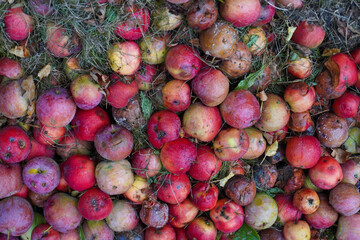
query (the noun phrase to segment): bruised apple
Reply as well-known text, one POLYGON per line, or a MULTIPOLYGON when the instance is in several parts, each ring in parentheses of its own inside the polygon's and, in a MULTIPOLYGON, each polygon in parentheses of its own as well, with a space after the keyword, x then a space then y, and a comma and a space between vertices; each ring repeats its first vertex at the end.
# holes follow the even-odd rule
POLYGON ((310 226, 309 225, 306 221, 302 220, 298 220, 300 221, 290 221, 285 224, 283 232, 285 239, 298 240, 310 240, 311 236, 310 226))
POLYGON ((146 91, 151 89, 153 87, 155 79, 156 79, 157 67, 153 65, 147 64, 142 63, 139 68, 134 77, 140 91, 141 90, 146 91))
POLYGON ((133 205, 129 201, 125 200, 114 200, 113 205, 113 207, 109 215, 107 216, 106 221, 108 225, 112 230, 116 232, 129 231, 133 230, 136 226, 140 220, 138 214, 133 205))
POLYGON ((179 13, 175 13, 175 12, 170 10, 169 7, 165 6, 167 7, 161 7, 152 12, 153 25, 157 30, 162 31, 169 31, 173 30, 177 28, 182 24, 183 20, 183 16, 179 13))
POLYGON ((50 225, 46 224, 40 224, 33 229, 31 236, 31 240, 56 240, 60 239, 60 233, 52 228, 50 225))
POLYGON ((135 175, 134 181, 132 185, 124 194, 125 197, 135 204, 142 204, 145 200, 149 198, 149 196, 152 192, 146 178, 140 177, 137 175, 135 175))
POLYGON ((145 224, 150 227, 156 228, 160 228, 164 227, 167 223, 169 219, 169 208, 167 204, 154 200, 156 199, 148 198, 150 199, 143 201, 141 209, 139 213, 141 221, 145 224))
POLYGON ((228 233, 236 231, 243 225, 244 219, 244 212, 242 207, 231 200, 226 198, 217 201, 216 205, 215 206, 210 212, 210 217, 213 222, 218 230, 225 233, 228 233))
POLYGON ((289 73, 296 78, 300 79, 304 79, 311 75, 311 62, 309 58, 301 57, 295 57, 295 59, 293 60, 291 59, 288 61, 288 65, 287 69, 288 73, 289 73))
POLYGON ((109 215, 112 209, 113 205, 113 204, 109 195, 101 191, 101 190, 97 188, 88 189, 85 193, 80 196, 78 204, 78 209, 81 214, 85 219, 93 221, 96 221, 104 219, 109 215))
POLYGON ((196 102, 189 107, 185 112, 183 116, 182 122, 183 128, 186 134, 199 140, 205 142, 209 142, 215 138, 219 131, 221 127, 221 115, 219 109, 216 107, 210 107, 206 106, 199 102, 196 102))
POLYGON ((76 104, 78 108, 85 110, 87 110, 91 109, 95 107, 101 102, 103 95, 100 90, 100 85, 96 83, 93 81, 91 76, 89 75, 81 75, 73 80, 70 86, 70 90, 76 104))
POLYGON ((131 75, 135 73, 139 67, 141 62, 141 55, 139 46, 133 41, 126 41, 121 43, 115 43, 111 45, 108 51, 108 57, 110 66, 113 71, 121 75, 131 75))
POLYGON ((5 57, 4 58, 0 58, 0 75, 4 76, 10 79, 17 79, 21 77, 23 73, 23 70, 19 62, 15 60, 5 57))
POLYGON ((141 52, 141 57, 143 61, 144 62, 150 64, 159 64, 164 62, 168 49, 167 45, 170 40, 169 35, 164 34, 166 35, 154 36, 147 36, 143 37, 139 44, 139 45, 141 52))
POLYGON ((243 41, 249 47, 249 51, 253 54, 251 55, 260 55, 264 52, 266 48, 267 42, 266 34, 263 28, 259 27, 255 27, 249 29, 247 34, 244 36, 243 41), (251 39, 257 39, 254 41, 250 42, 251 40, 251 39))
POLYGON ((343 118, 339 117, 332 113, 324 113, 317 119, 316 126, 316 134, 318 139, 323 146, 332 148, 335 147, 339 147, 345 142, 348 137, 348 126, 346 120, 343 118))
POLYGON ((236 27, 245 27, 250 25, 256 21, 260 15, 261 7, 260 1, 258 0, 225 0, 220 6, 220 14, 222 18, 231 23, 236 27))
POLYGON ((311 214, 315 212, 319 207, 320 204, 320 200, 318 195, 314 190, 307 188, 303 188, 297 191, 296 191, 293 197, 293 204, 295 208, 304 214, 311 214))
POLYGON ((343 175, 341 167, 337 160, 331 157, 327 156, 322 156, 319 160, 316 165, 309 170, 309 176, 311 180, 312 183, 317 187, 321 189, 328 190, 333 189, 336 185, 342 181, 343 177, 343 175))
POLYGON ((249 72, 251 65, 252 56, 251 53, 245 43, 238 41, 236 50, 234 54, 230 57, 226 59, 223 60, 220 66, 223 71, 225 75, 232 79, 240 77, 244 75, 249 72))
POLYGON ((250 204, 254 199, 256 194, 256 186, 254 180, 248 178, 243 175, 235 175, 227 181, 224 188, 225 188, 225 192, 226 196, 230 198, 232 200, 237 204, 241 206, 245 206, 250 204))
POLYGON ((267 1, 261 1, 261 7, 259 17, 256 19, 257 20, 250 25, 254 26, 262 26, 270 22, 275 14, 275 9, 274 4, 275 0, 274 0, 267 1))
POLYGON ((217 158, 217 157, 214 152, 209 146, 205 145, 198 145, 197 148, 197 154, 196 158, 191 165, 189 170, 188 173, 193 179, 200 181, 205 181, 209 180, 216 175, 219 171, 221 167, 221 160, 217 158))
POLYGON ((343 86, 337 87, 337 83, 333 83, 331 73, 327 70, 325 70, 317 76, 315 89, 317 94, 322 98, 327 99, 334 99, 338 98, 346 91, 346 87, 343 86))
POLYGON ((197 218, 188 225, 185 231, 186 231, 186 235, 187 239, 208 240, 215 240, 217 235, 217 230, 212 220, 206 217, 202 216, 197 218))
POLYGON ((313 136, 301 135, 303 136, 293 136, 288 142, 286 146, 286 157, 290 164, 294 167, 305 169, 311 168, 316 165, 321 155, 321 149, 320 142, 313 136))
POLYGON ((325 36, 325 32, 322 28, 322 27, 318 25, 312 24, 306 21, 301 21, 293 34, 291 39, 294 43, 310 48, 315 48, 319 46, 323 41, 325 36))
POLYGON ((314 87, 310 86, 303 82, 297 82, 291 84, 286 87, 284 94, 284 100, 290 105, 291 111, 296 112, 304 112, 310 109, 312 106, 315 100, 316 95, 314 87))
POLYGON ((243 156, 247 151, 249 147, 249 139, 247 134, 245 130, 243 129, 231 128, 221 130, 213 142, 213 146, 215 153, 217 157, 224 161, 233 161, 237 160, 243 156))
POLYGON ((197 1, 192 5, 191 6, 188 14, 187 15, 187 22, 190 27, 200 31, 209 28, 216 20, 218 15, 218 11, 216 6, 213 0, 206 0, 204 1, 197 1))
POLYGON ((164 85, 161 91, 162 93, 162 98, 165 109, 166 108, 174 112, 178 112, 186 110, 190 105, 191 101, 191 93, 190 86, 185 82, 181 80, 171 80, 164 85))
POLYGON ((136 174, 137 175, 144 178, 152 177, 158 174, 161 169, 161 161, 159 155, 154 151, 150 148, 145 148, 147 149, 140 149, 136 151, 132 154, 132 158, 131 163, 133 169, 136 174))
POLYGON ((214 208, 218 200, 219 191, 215 184, 211 183, 203 182, 199 182, 193 186, 191 191, 192 201, 196 208, 203 212, 208 211, 214 208))
POLYGON ((157 197, 161 200, 169 204, 176 204, 180 203, 186 199, 189 194, 191 190, 191 186, 190 181, 187 175, 185 174, 168 174, 166 175, 162 175, 158 177, 155 187, 157 192, 157 197))

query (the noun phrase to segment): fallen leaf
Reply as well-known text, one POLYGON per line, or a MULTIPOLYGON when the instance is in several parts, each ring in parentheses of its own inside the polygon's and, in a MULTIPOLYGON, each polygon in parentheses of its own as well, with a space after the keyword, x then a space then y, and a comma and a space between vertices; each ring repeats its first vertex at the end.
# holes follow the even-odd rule
POLYGON ((267 100, 268 98, 264 90, 260 92, 255 95, 263 102, 267 100))
POLYGON ((263 135, 269 145, 271 145, 272 144, 274 140, 274 136, 266 132, 264 132, 263 135))
POLYGON ((275 155, 278 149, 278 142, 276 139, 276 141, 271 144, 271 145, 267 147, 265 152, 265 156, 270 156, 270 157, 275 155))
POLYGON ((27 98, 29 102, 29 105, 27 110, 27 114, 30 119, 33 115, 35 111, 36 90, 35 84, 32 76, 30 76, 28 77, 22 81, 21 86, 21 87, 24 91, 24 92, 23 96, 27 98))
POLYGON ((106 14, 106 10, 107 6, 105 5, 103 5, 98 8, 97 9, 96 15, 98 19, 100 24, 104 22, 106 14))
POLYGON ((297 27, 288 27, 288 34, 286 38, 286 41, 289 42, 293 35, 297 27))
POLYGON ((48 64, 39 71, 37 76, 38 76, 40 80, 45 77, 49 76, 49 75, 51 72, 51 66, 52 65, 48 64))
POLYGON ((101 86, 99 87, 105 88, 109 85, 110 81, 110 80, 108 76, 103 74, 98 70, 96 69, 92 69, 90 72, 91 77, 101 86))
POLYGON ((200 47, 200 42, 198 38, 193 38, 195 39, 190 39, 189 42, 192 46, 199 47, 200 47))
POLYGON ((26 58, 30 56, 28 49, 24 46, 15 46, 15 47, 9 50, 9 53, 13 54, 18 57, 22 58, 26 58))
POLYGON ((35 101, 32 101, 29 105, 27 111, 27 115, 30 119, 32 117, 35 111, 35 101))
POLYGON ((94 19, 90 19, 83 22, 91 26, 97 26, 97 24, 95 20, 94 19))
POLYGON ((331 156, 337 160, 340 164, 345 163, 348 158, 351 154, 340 148, 334 148, 333 150, 332 148, 331 156))
POLYGON ((340 53, 340 49, 336 48, 331 48, 333 49, 325 49, 322 54, 323 57, 329 57, 334 55, 338 53, 340 53))
POLYGON ((219 185, 222 187, 224 187, 228 180, 235 175, 231 170, 229 174, 227 174, 229 175, 220 180, 219 185))

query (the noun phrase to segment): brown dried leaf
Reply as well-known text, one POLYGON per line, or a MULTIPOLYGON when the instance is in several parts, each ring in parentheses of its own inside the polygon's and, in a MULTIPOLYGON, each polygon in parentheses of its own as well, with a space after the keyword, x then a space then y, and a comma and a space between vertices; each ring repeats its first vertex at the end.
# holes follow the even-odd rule
POLYGON ((200 43, 199 38, 194 38, 189 40, 190 44, 196 47, 200 47, 200 43))
POLYGON ((338 53, 340 53, 340 49, 336 48, 331 48, 333 49, 325 49, 322 54, 323 57, 329 57, 334 55, 338 53))
POLYGON ((339 20, 337 20, 337 24, 338 26, 337 30, 343 37, 347 38, 349 34, 348 29, 346 23, 339 20))
POLYGON ((92 69, 90 72, 90 74, 94 81, 95 81, 103 88, 107 88, 108 84, 109 86, 110 81, 109 77, 106 75, 105 75, 98 70, 96 69, 92 69))
POLYGON ((16 46, 10 50, 9 53, 13 54, 18 57, 22 58, 26 58, 30 56, 28 49, 24 46, 16 46))
POLYGON ((35 101, 32 101, 29 105, 27 110, 27 114, 30 119, 33 115, 35 111, 35 101))
POLYGON ((40 80, 45 77, 49 76, 49 75, 51 72, 51 66, 52 65, 48 64, 39 71, 37 76, 38 76, 40 80))
POLYGON ((89 25, 92 26, 97 26, 97 24, 95 20, 93 19, 88 19, 90 20, 85 20, 84 22, 89 25))
POLYGON ((264 132, 263 135, 266 140, 267 141, 269 145, 273 144, 274 140, 274 136, 266 132, 264 132))
POLYGON ((334 148, 333 150, 332 148, 331 156, 337 160, 340 164, 345 163, 347 159, 348 159, 351 154, 340 148, 334 148))
POLYGON ((25 97, 31 102, 35 100, 36 96, 35 84, 32 76, 28 76, 27 78, 22 81, 21 86, 21 88, 26 92, 22 95, 25 97))
POLYGON ((260 92, 255 95, 263 102, 267 100, 268 98, 264 90, 260 92))
POLYGON ((96 15, 98 19, 100 24, 104 22, 106 14, 106 8, 107 6, 105 5, 100 6, 97 10, 96 15))

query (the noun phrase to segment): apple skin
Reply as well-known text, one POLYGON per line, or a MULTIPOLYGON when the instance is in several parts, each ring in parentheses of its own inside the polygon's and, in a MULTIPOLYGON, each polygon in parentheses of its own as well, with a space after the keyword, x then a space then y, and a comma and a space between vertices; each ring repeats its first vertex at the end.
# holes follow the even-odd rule
POLYGON ((38 120, 34 123, 40 127, 34 127, 33 130, 33 136, 36 141, 41 144, 49 146, 54 145, 58 143, 62 140, 66 133, 66 128, 64 127, 55 127, 57 128, 47 126, 42 124, 42 123, 38 120))
POLYGON ((30 0, 29 3, 33 10, 38 14, 42 16, 49 16, 53 14, 54 13, 54 9, 52 5, 52 2, 48 0, 30 0))
POLYGON ((287 69, 288 73, 289 73, 296 78, 300 79, 304 79, 310 76, 312 68, 311 67, 311 61, 309 58, 299 57, 293 61, 291 60, 288 61, 288 65, 287 69))
POLYGON ((45 91, 40 95, 36 103, 36 114, 41 123, 47 126, 52 127, 63 127, 70 123, 75 115, 76 111, 76 105, 71 97, 70 91, 64 88, 60 87, 56 87, 45 91))
POLYGON ((261 10, 261 5, 259 0, 226 0, 220 5, 220 9, 219 11, 222 18, 231 23, 236 27, 245 27, 250 25, 256 21, 259 18, 261 10))
POLYGON ((68 184, 70 188, 76 191, 83 191, 89 189, 94 186, 95 182, 95 165, 93 160, 89 156, 85 155, 72 155, 63 163, 64 175, 65 180, 68 184), (78 180, 81 179, 81 181, 78 180))
POLYGON ((247 152, 249 145, 249 139, 247 134, 245 130, 243 129, 231 128, 221 130, 215 139, 213 145, 214 151, 217 157, 224 161, 233 161, 237 160, 243 156, 247 152))
POLYGON ((345 183, 349 183, 355 185, 357 184, 360 178, 360 166, 359 159, 350 159, 345 162, 346 163, 341 164, 341 166, 343 174, 343 178, 342 182, 345 183))
POLYGON ((76 104, 78 108, 85 110, 87 110, 91 109, 95 107, 101 102, 103 95, 100 90, 100 85, 96 83, 93 81, 91 76, 86 74, 78 77, 73 80, 70 86, 70 90, 76 104))
MULTIPOLYGON (((314 123, 311 118, 310 112, 308 111, 304 111, 306 112, 291 112, 289 121, 287 125, 289 129, 295 132, 306 132, 314 123)), ((310 128, 314 130, 316 129, 312 128, 310 128)))
POLYGON ((200 71, 192 81, 191 85, 193 91, 201 101, 205 105, 211 107, 216 106, 220 104, 224 101, 228 94, 229 90, 229 81, 227 77, 219 70, 211 68, 205 68, 200 71))
POLYGON ((106 222, 110 229, 116 232, 132 231, 138 224, 140 219, 139 218, 138 213, 134 207, 129 201, 125 200, 120 200, 116 199, 113 203, 113 206, 112 210, 106 219, 106 222))
POLYGON ((338 240, 357 240, 360 234, 360 214, 355 214, 351 216, 340 216, 337 229, 336 238, 338 240))
POLYGON ((214 208, 217 203, 218 199, 219 192, 217 186, 212 183, 203 182, 199 182, 193 186, 191 191, 192 201, 197 208, 198 209, 203 212, 208 211, 214 208))
POLYGON ((76 137, 81 140, 90 141, 94 141, 96 133, 99 130, 110 123, 110 119, 106 111, 99 107, 96 107, 90 110, 86 110, 78 109, 71 123, 74 125, 74 132, 76 137))
POLYGON ((66 232, 75 229, 81 223, 82 217, 80 213, 77 209, 78 201, 77 199, 67 194, 63 193, 56 193, 50 197, 46 202, 44 208, 44 216, 46 221, 50 225, 56 230, 60 232, 66 232))
POLYGON ((249 48, 249 50, 253 56, 259 56, 264 53, 265 50, 267 45, 267 39, 266 34, 263 28, 261 27, 255 27, 249 29, 247 34, 243 37, 243 42, 248 45, 253 36, 257 36, 256 42, 252 44, 249 48))
POLYGON ((85 193, 80 196, 78 204, 78 209, 80 213, 85 219, 93 221, 96 221, 105 219, 110 213, 113 207, 113 204, 111 199, 109 195, 101 191, 101 190, 97 188, 88 189, 85 193))
POLYGON ((149 198, 149 197, 153 192, 151 188, 147 178, 144 178, 137 175, 135 175, 133 184, 132 185, 124 194, 125 197, 135 204, 141 204, 146 200, 149 198))
POLYGON ((166 54, 168 50, 167 44, 170 42, 170 35, 166 34, 165 34, 161 36, 147 36, 143 37, 139 44, 139 46, 141 50, 141 57, 143 61, 144 62, 148 64, 159 64, 164 62, 165 60, 166 54))
POLYGON ((137 83, 139 90, 146 91, 152 89, 154 83, 153 82, 156 78, 157 69, 156 65, 144 64, 143 62, 140 66, 139 70, 135 73, 134 78, 137 83))
POLYGON ((294 167, 305 169, 311 168, 316 165, 320 158, 321 154, 321 146, 319 141, 313 136, 301 135, 303 136, 293 136, 288 142, 286 146, 286 157, 290 164, 294 167))
POLYGON ((237 204, 233 201, 227 198, 223 198, 223 199, 217 201, 216 205, 215 206, 210 212, 210 217, 214 223, 216 228, 217 229, 222 232, 227 233, 233 232, 238 230, 243 225, 244 219, 244 212, 242 206, 241 206, 237 204))
POLYGON ((338 218, 338 214, 333 207, 329 204, 328 195, 324 193, 319 193, 320 203, 318 210, 311 214, 305 215, 304 216, 306 220, 309 224, 312 227, 318 229, 325 229, 330 227, 335 224, 338 218))
POLYGON ((222 122, 221 117, 220 110, 216 107, 210 107, 206 106, 199 102, 196 102, 189 107, 185 112, 182 119, 183 130, 184 130, 186 134, 199 140, 205 142, 209 142, 213 140, 220 130, 222 122))
POLYGON ((152 177, 158 174, 161 169, 161 161, 159 155, 154 152, 152 148, 147 148, 145 149, 140 149, 136 151, 132 154, 132 158, 131 163, 133 169, 136 175, 137 175, 144 178, 152 177))
POLYGON ((245 222, 250 226, 257 230, 262 230, 271 227, 275 222, 277 218, 278 208, 276 202, 273 198, 268 195, 264 193, 257 193, 255 197, 253 202, 246 206, 245 207, 245 222))
POLYGON ((320 200, 318 195, 314 190, 307 188, 303 188, 297 191, 296 191, 293 197, 293 206, 298 210, 304 214, 309 214, 313 213, 318 209, 320 204, 320 200))
POLYGON ((185 174, 176 174, 178 175, 170 174, 166 174, 168 175, 163 175, 159 176, 155 186, 155 188, 157 191, 157 197, 164 202, 170 204, 176 204, 180 203, 186 199, 189 194, 191 190, 191 186, 190 181, 187 175, 185 174))
POLYGON ((220 112, 226 123, 233 127, 238 128, 246 128, 251 126, 255 124, 259 120, 260 116, 260 105, 258 101, 254 95, 250 91, 246 90, 236 90, 230 92, 224 101, 220 106, 220 112))
POLYGON ((169 204, 169 224, 176 228, 180 228, 184 227, 190 223, 197 215, 199 210, 197 208, 192 202, 191 200, 187 198, 182 203, 176 204, 169 204))
POLYGON ((174 112, 178 112, 186 110, 190 105, 191 103, 191 90, 189 85, 185 82, 181 80, 172 80, 168 82, 167 82, 162 89, 162 98, 165 109, 166 108, 174 112))
POLYGON ((339 53, 330 57, 324 64, 326 68, 330 71, 332 78, 332 82, 335 87, 335 90, 338 91, 345 89, 349 86, 354 86, 358 79, 357 76, 357 69, 356 65, 354 61, 349 55, 343 53, 339 53))
POLYGON ((339 183, 343 180, 343 175, 341 167, 337 160, 331 157, 327 156, 322 156, 319 160, 316 165, 309 170, 309 176, 313 184, 320 189, 329 190, 333 188, 339 183))
POLYGON ((29 98, 23 93, 25 89, 22 86, 23 80, 17 80, 15 81, 4 81, 0 86, 0 97, 3 101, 0 101, 0 113, 6 117, 12 119, 20 118, 25 116, 30 106, 29 103, 29 98))
POLYGON ((126 106, 131 98, 133 98, 138 92, 138 86, 136 81, 133 81, 129 84, 120 81, 116 75, 111 75, 110 78, 114 79, 114 81, 107 89, 108 93, 107 94, 107 100, 111 106, 115 107, 116 108, 122 108, 126 106))
POLYGON ((340 183, 334 188, 330 191, 329 196, 329 202, 332 207, 340 214, 344 216, 350 216, 356 213, 360 210, 360 194, 358 190, 354 185, 347 183, 340 183))
POLYGON ((197 154, 196 146, 189 140, 185 138, 178 138, 178 139, 165 143, 161 150, 160 154, 160 158, 163 166, 171 173, 176 174, 185 173, 189 171, 191 165, 196 158, 197 154))
POLYGON ((241 157, 244 159, 255 159, 259 157, 265 152, 266 148, 266 142, 263 136, 262 132, 253 127, 250 127, 245 129, 249 139, 249 147, 245 154, 241 157))
POLYGON ((88 220, 83 222, 82 226, 85 237, 85 239, 100 240, 113 240, 114 238, 114 233, 112 229, 108 226, 104 220, 94 221, 90 221, 88 220))
POLYGON ((52 228, 49 224, 40 224, 33 229, 31 236, 31 240, 60 240, 60 233, 52 228))
POLYGON ((342 96, 334 100, 332 107, 333 110, 336 115, 343 118, 352 118, 356 116, 359 107, 360 101, 360 97, 355 93, 350 91, 346 91, 342 96))
POLYGON ((114 161, 120 161, 124 159, 129 156, 132 151, 133 147, 133 137, 130 131, 123 127, 118 125, 110 124, 98 130, 95 136, 94 140, 94 144, 97 151, 101 156, 109 160, 114 161))
POLYGON ((70 156, 75 154, 79 154, 90 155, 92 151, 93 147, 92 143, 88 141, 78 139, 75 135, 73 130, 70 130, 64 138, 56 146, 56 153, 64 160, 65 160, 70 156))
POLYGON ((192 28, 199 31, 204 30, 208 28, 213 24, 214 24, 218 16, 218 10, 213 0, 207 0, 206 1, 202 1, 196 2, 191 6, 189 12, 186 17, 188 25, 192 28))
POLYGON ((23 74, 23 70, 19 62, 15 60, 5 57, 4 58, 0 58, 0 75, 4 76, 10 79, 16 79, 20 78, 23 74))
POLYGON ((132 6, 127 6, 125 9, 125 14, 129 14, 128 15, 127 19, 116 26, 114 31, 116 35, 125 39, 126 40, 136 40, 140 38, 145 34, 149 27, 150 23, 150 14, 147 8, 144 8, 140 9, 135 5, 130 5, 132 6))
POLYGON ((14 196, 18 196, 23 198, 26 199, 27 199, 29 191, 29 190, 25 184, 22 184, 22 186, 19 192, 15 193, 14 196))
POLYGON ((17 163, 13 164, 8 164, 0 163, 0 174, 1 178, 0 189, 0 199, 8 197, 13 195, 19 193, 22 188, 23 184, 21 172, 21 168, 20 164, 17 163))
POLYGON ((303 5, 303 4, 302 0, 276 0, 277 3, 284 7, 291 9, 297 9, 302 7, 303 5))
POLYGON ((323 41, 325 36, 325 32, 320 25, 310 24, 306 21, 300 21, 291 39, 294 43, 310 48, 315 48, 319 46, 323 41))
POLYGON ((278 220, 283 226, 286 222, 291 221, 295 221, 300 220, 301 216, 302 218, 302 213, 295 208, 292 202, 293 202, 293 197, 290 195, 283 194, 279 194, 274 197, 278 207, 278 220))
POLYGON ((141 54, 139 46, 133 41, 126 41, 121 43, 115 43, 111 45, 108 51, 108 57, 110 66, 112 70, 120 75, 133 75, 138 69, 140 65, 141 61, 141 54))
POLYGON ((20 41, 26 39, 32 31, 34 27, 33 26, 34 23, 32 18, 28 15, 23 12, 23 7, 17 7, 13 8, 9 8, 6 12, 3 20, 5 25, 5 29, 4 27, 5 32, 10 39, 14 41, 20 41))
POLYGON ((46 194, 52 191, 58 186, 60 179, 61 174, 60 169, 57 163, 53 159, 45 157, 38 157, 34 158, 27 162, 22 171, 23 180, 27 187, 32 191, 39 194, 46 194))
POLYGON ((283 231, 284 236, 286 240, 310 240, 311 236, 311 232, 309 224, 305 221, 301 220, 297 221, 290 221, 285 224, 283 231))
POLYGON ((30 138, 27 134, 21 127, 14 125, 8 125, 0 129, 0 159, 7 163, 15 163, 20 162, 26 159, 30 152, 31 146, 30 138))
POLYGON ((153 114, 149 119, 147 125, 147 133, 149 141, 155 148, 159 149, 167 142, 175 140, 179 137, 179 133, 181 126, 181 121, 179 117, 174 113, 167 110, 162 110, 164 111, 159 111, 153 114))
POLYGON ((275 14, 275 3, 274 5, 275 0, 271 0, 269 1, 264 3, 264 1, 260 2, 262 3, 259 16, 256 21, 251 24, 252 26, 256 26, 257 27, 262 26, 270 22, 275 14))
POLYGON ((164 227, 160 228, 156 228, 150 227, 145 230, 145 238, 143 239, 150 240, 176 240, 176 234, 174 228, 170 226, 172 225, 166 224, 164 227))
POLYGON ((208 218, 207 217, 201 216, 192 221, 185 230, 187 239, 208 240, 215 240, 217 235, 217 230, 213 222, 208 218))
POLYGON ((201 61, 198 57, 198 53, 194 49, 189 46, 185 45, 178 45, 171 48, 168 52, 165 59, 165 66, 171 76, 178 80, 189 80, 195 77, 200 70, 201 65, 201 61))
POLYGON ((284 94, 284 100, 290 105, 291 109, 291 111, 296 112, 304 112, 309 110, 312 106, 315 100, 316 95, 314 87, 310 86, 303 82, 295 82, 297 83, 292 83, 286 87, 284 94))
POLYGON ((194 179, 200 181, 205 181, 209 180, 218 173, 221 167, 221 160, 217 158, 214 152, 209 146, 205 145, 198 145, 197 148, 197 155, 195 160, 190 167, 188 174, 194 179))

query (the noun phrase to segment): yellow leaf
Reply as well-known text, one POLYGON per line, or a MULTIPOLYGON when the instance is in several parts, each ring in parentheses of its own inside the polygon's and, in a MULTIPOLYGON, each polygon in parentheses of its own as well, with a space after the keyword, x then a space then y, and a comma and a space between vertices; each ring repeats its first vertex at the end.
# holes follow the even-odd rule
POLYGON ((224 187, 228 180, 234 176, 235 175, 231 170, 230 173, 224 178, 220 180, 219 185, 222 187, 224 187))
POLYGON ((264 90, 260 92, 255 95, 263 102, 267 100, 268 98, 264 90))
POLYGON ((28 49, 24 46, 15 46, 15 47, 9 50, 9 54, 10 53, 16 56, 21 58, 25 58, 29 57, 30 54, 29 53, 28 49))
POLYGON ((338 53, 340 53, 340 49, 336 48, 331 48, 333 49, 325 49, 322 54, 323 57, 329 57, 338 53))
POLYGON ((52 65, 48 64, 40 70, 37 76, 38 76, 40 80, 45 77, 49 76, 49 75, 51 72, 51 66, 52 65))
POLYGON ((32 76, 28 76, 27 78, 22 81, 21 86, 21 88, 26 92, 22 95, 24 96, 31 102, 36 99, 35 84, 32 76))
POLYGON ((293 35, 296 29, 296 27, 288 27, 288 34, 286 40, 288 42, 289 42, 293 35))
POLYGON ((33 174, 34 175, 38 173, 37 169, 30 169, 28 172, 28 174, 33 174))
POLYGON ((269 146, 267 148, 265 152, 265 155, 268 156, 274 156, 276 154, 278 147, 278 142, 277 140, 274 142, 269 146))

